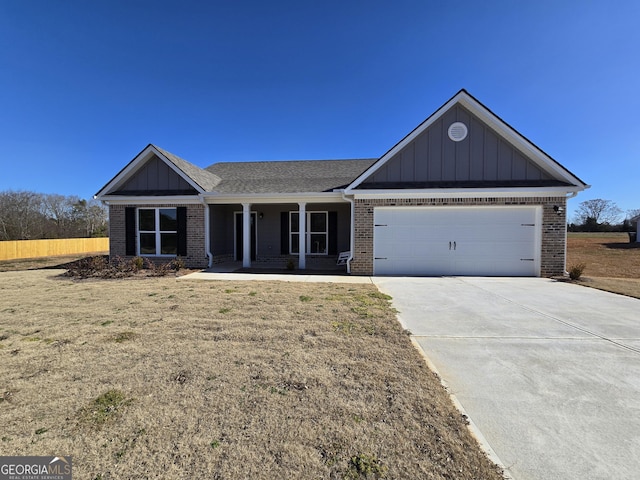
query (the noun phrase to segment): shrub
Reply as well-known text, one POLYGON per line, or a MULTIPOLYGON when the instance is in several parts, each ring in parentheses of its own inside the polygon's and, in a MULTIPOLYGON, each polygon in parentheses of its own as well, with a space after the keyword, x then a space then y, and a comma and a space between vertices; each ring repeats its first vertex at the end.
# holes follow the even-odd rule
POLYGON ((185 268, 185 264, 184 260, 180 257, 176 257, 175 259, 170 262, 170 264, 171 268, 177 272, 185 268))
POLYGON ((568 270, 569 276, 571 280, 579 280, 582 275, 582 274, 586 267, 586 264, 582 263, 574 265, 572 265, 568 270))
POLYGON ((109 268, 104 269, 99 276, 105 278, 114 278, 130 276, 142 269, 143 265, 143 259, 140 257, 135 257, 129 260, 124 259, 120 257, 116 257, 111 263, 109 268))
POLYGON ((144 259, 140 257, 134 257, 131 261, 131 266, 137 271, 141 270, 143 268, 144 264, 144 259))
POLYGON ((289 259, 286 264, 286 269, 291 271, 295 269, 295 264, 293 260, 294 259, 289 259))
POLYGON ((149 276, 155 276, 160 277, 165 276, 173 269, 172 262, 156 264, 152 261, 148 259, 145 259, 145 267, 148 272, 149 276))
POLYGON ((172 272, 177 272, 185 267, 184 262, 181 258, 177 258, 169 262, 156 264, 148 258, 136 257, 127 260, 120 257, 115 257, 110 263, 107 256, 96 256, 94 257, 87 257, 72 263, 68 265, 68 269, 65 275, 82 279, 93 278, 113 279, 129 277, 133 276, 145 269, 148 276, 165 276, 172 272))

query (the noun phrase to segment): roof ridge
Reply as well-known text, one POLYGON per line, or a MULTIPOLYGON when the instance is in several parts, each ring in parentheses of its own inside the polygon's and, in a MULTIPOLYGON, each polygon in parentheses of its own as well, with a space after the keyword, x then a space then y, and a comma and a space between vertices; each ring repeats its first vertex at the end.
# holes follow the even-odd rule
POLYGON ((263 164, 286 163, 303 162, 307 163, 316 162, 335 162, 339 161, 343 162, 362 161, 375 161, 380 157, 371 157, 369 158, 356 158, 334 159, 300 159, 278 160, 250 160, 226 161, 216 162, 204 168, 206 169, 218 165, 243 164, 263 164))

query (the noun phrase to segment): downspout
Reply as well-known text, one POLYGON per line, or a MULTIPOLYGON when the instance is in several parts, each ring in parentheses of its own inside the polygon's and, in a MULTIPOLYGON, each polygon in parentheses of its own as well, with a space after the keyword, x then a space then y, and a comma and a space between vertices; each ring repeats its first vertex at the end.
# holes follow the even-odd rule
POLYGON ((213 264, 213 255, 210 249, 210 209, 203 196, 200 195, 201 202, 203 205, 205 210, 204 215, 204 234, 205 248, 206 254, 208 258, 208 268, 211 268, 213 264))
POLYGON ((345 195, 344 191, 342 191, 342 198, 347 201, 351 204, 350 211, 350 253, 349 257, 346 262, 347 268, 347 273, 351 274, 350 262, 354 259, 355 241, 355 220, 354 218, 355 202, 353 198, 350 198, 345 195))
MULTIPOLYGON (((108 226, 107 237, 109 240, 109 261, 111 261, 111 226, 110 209, 110 205, 108 201, 106 200, 100 200, 100 202, 103 206, 107 208, 107 222, 108 226)), ((96 195, 92 197, 97 200, 98 199, 96 195)))
POLYGON ((569 274, 566 268, 567 252, 568 231, 567 224, 567 216, 568 212, 566 200, 573 198, 579 193, 574 191, 569 193, 566 197, 565 204, 565 229, 564 234, 565 232, 564 245, 564 277, 568 276, 569 274))

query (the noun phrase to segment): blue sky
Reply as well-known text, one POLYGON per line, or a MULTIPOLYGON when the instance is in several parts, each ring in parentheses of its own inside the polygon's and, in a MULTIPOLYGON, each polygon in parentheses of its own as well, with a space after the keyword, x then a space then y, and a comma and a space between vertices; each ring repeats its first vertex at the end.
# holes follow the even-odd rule
POLYGON ((613 200, 624 210, 640 207, 637 191, 640 178, 640 79, 640 4, 637 0, 473 1, 416 0, 292 1, 0 0, 0 188, 90 197, 149 143, 154 143, 202 167, 218 161, 351 158, 378 157, 463 87, 551 156, 593 187, 569 202, 570 212, 581 201, 598 197, 613 200))

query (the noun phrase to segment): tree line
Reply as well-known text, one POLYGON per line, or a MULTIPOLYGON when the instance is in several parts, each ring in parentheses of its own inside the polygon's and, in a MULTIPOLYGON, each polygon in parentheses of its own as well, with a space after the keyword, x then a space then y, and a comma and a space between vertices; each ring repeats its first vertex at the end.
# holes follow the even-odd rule
MULTIPOLYGON (((102 203, 93 199, 86 200, 75 196, 68 196, 57 194, 45 194, 28 191, 0 191, 0 240, 22 240, 89 237, 108 237, 108 210, 102 203)), ((624 212, 612 200, 592 199, 580 203, 572 220, 568 225, 569 231, 635 231, 635 225, 630 220, 640 214, 640 209, 634 209, 624 212)))
POLYGON ((108 235, 108 217, 107 208, 100 202, 93 199, 88 200, 82 199, 77 196, 68 196, 56 194, 45 194, 28 191, 10 191, 0 191, 0 241, 92 237, 104 237, 108 235))
POLYGON ((610 200, 600 199, 592 199, 580 203, 574 216, 573 222, 568 224, 569 231, 585 231, 589 232, 606 231, 620 231, 624 232, 635 231, 636 225, 630 220, 640 215, 640 209, 632 209, 625 212, 618 207, 616 203, 610 200))

